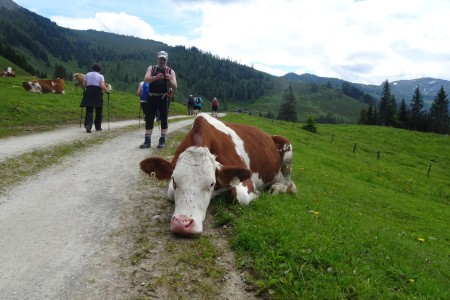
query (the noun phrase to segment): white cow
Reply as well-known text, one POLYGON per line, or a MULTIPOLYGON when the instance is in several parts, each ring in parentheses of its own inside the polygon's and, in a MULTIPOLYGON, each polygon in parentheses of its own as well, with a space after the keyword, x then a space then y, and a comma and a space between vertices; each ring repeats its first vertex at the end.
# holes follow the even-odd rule
POLYGON ((82 86, 83 81, 85 77, 85 74, 79 73, 74 73, 73 76, 73 83, 77 91, 78 86, 82 86))

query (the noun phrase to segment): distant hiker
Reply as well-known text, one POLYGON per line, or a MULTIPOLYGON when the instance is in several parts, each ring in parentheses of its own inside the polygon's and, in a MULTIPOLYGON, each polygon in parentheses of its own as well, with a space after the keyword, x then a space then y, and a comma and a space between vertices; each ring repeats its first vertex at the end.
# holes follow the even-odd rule
POLYGON ((136 94, 140 99, 141 106, 143 110, 145 110, 143 106, 144 105, 147 103, 147 99, 149 91, 149 83, 147 82, 141 81, 138 86, 138 88, 136 92, 136 94))
POLYGON ((151 136, 153 132, 154 123, 156 112, 159 111, 159 117, 161 121, 161 135, 159 139, 159 143, 157 147, 161 148, 165 146, 167 131, 168 133, 168 93, 170 92, 170 88, 175 89, 177 88, 177 83, 175 71, 167 66, 168 57, 168 53, 164 51, 159 51, 157 54, 157 60, 158 64, 155 66, 149 66, 144 78, 144 82, 150 83, 145 116, 145 125, 146 127, 144 143, 140 145, 140 148, 151 148, 151 136))
POLYGON ((94 124, 96 131, 102 131, 101 125, 102 121, 103 97, 102 90, 109 94, 110 90, 106 86, 104 80, 104 76, 100 74, 101 68, 98 63, 94 63, 92 67, 92 71, 87 73, 83 81, 82 85, 84 90, 83 94, 83 98, 81 102, 80 107, 86 107, 86 111, 84 127, 85 127, 87 133, 91 133, 92 126, 94 122, 94 124), (93 123, 93 114, 95 108, 95 119, 93 123))
POLYGON ((136 93, 140 100, 140 109, 142 109, 144 116, 144 120, 145 118, 145 114, 147 107, 147 99, 149 91, 149 83, 147 82, 141 81, 138 86, 136 93))
POLYGON ((198 97, 194 98, 194 114, 196 117, 198 113, 201 113, 202 103, 202 99, 199 95, 198 97))
POLYGON ((194 99, 193 95, 189 95, 187 102, 188 111, 188 115, 191 116, 193 115, 194 99))
POLYGON ((214 96, 212 103, 212 116, 214 117, 218 117, 218 112, 219 102, 217 98, 215 97, 214 96))

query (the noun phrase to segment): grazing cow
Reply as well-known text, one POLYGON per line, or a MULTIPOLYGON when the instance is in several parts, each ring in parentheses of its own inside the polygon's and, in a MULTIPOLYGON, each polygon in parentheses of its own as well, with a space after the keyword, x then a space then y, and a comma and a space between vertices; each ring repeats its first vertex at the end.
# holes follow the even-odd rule
MULTIPOLYGON (((82 88, 82 84, 85 78, 85 74, 79 73, 74 73, 73 76, 73 83, 77 91, 78 86, 81 86, 82 88)), ((107 90, 112 90, 112 88, 111 84, 105 82, 105 86, 109 89, 107 90)))
POLYGON ((178 147, 171 162, 159 157, 149 157, 140 162, 141 169, 153 178, 169 181, 167 194, 169 199, 175 202, 175 210, 171 220, 171 229, 174 234, 189 236, 202 234, 203 227, 202 223, 211 198, 226 191, 231 192, 231 197, 235 199, 241 204, 247 204, 259 196, 261 190, 268 189, 273 193, 284 192, 296 193, 296 185, 291 181, 292 159, 292 145, 284 136, 270 136, 259 129, 248 125, 225 123, 204 113, 198 115, 195 119, 192 127, 178 147))
POLYGON ((73 83, 76 89, 76 92, 79 85, 80 86, 82 87, 82 83, 85 77, 85 74, 79 73, 74 73, 73 76, 73 83))
POLYGON ((56 78, 58 79, 46 80, 40 79, 23 82, 23 86, 26 91, 29 91, 37 93, 56 93, 65 94, 64 87, 64 79, 56 78))

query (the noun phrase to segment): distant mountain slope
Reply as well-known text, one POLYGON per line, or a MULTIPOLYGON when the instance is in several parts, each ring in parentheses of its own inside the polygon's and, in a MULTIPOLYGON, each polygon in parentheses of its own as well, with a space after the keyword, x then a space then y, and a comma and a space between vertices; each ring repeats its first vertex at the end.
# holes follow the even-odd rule
POLYGON ((18 9, 21 7, 12 1, 10 0, 0 0, 0 8, 4 8, 8 10, 13 10, 18 9))
MULTIPOLYGON (((404 98, 406 103, 410 103, 412 97, 416 86, 418 86, 422 94, 426 108, 428 109, 442 85, 448 94, 450 91, 450 81, 441 79, 429 78, 418 78, 420 79, 404 80, 389 82, 391 91, 395 96, 398 103, 404 98)), ((305 73, 300 75, 293 73, 289 73, 283 76, 283 78, 293 81, 300 81, 306 83, 326 84, 329 81, 334 87, 337 86, 341 87, 344 80, 335 78, 320 77, 315 75, 305 73)), ((382 88, 383 82, 378 85, 369 85, 357 83, 350 83, 354 86, 358 88, 363 92, 372 95, 378 100, 380 99, 382 92, 382 88)))

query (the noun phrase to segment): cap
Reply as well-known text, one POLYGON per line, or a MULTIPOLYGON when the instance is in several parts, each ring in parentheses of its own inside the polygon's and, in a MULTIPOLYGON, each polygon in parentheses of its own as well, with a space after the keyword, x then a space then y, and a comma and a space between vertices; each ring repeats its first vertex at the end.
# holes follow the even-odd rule
POLYGON ((159 51, 158 54, 158 58, 161 58, 162 57, 166 59, 167 61, 168 59, 168 53, 165 51, 159 51))

